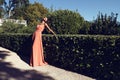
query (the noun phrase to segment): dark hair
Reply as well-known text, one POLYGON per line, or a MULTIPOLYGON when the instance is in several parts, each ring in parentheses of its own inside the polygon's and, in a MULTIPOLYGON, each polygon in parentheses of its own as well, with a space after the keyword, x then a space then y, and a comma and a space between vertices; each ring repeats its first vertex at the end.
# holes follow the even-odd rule
POLYGON ((41 19, 41 23, 43 20, 46 24, 48 22, 43 19, 41 19))
POLYGON ((41 22, 45 20, 43 19, 42 17, 41 22))

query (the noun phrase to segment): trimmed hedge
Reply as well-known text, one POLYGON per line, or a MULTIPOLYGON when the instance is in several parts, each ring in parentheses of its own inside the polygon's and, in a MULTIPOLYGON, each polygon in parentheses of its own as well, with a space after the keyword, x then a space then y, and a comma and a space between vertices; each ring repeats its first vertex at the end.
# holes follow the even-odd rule
MULTIPOLYGON (((59 41, 54 38, 53 35, 43 35, 43 44, 44 48, 45 58, 48 62, 49 63, 55 66, 69 70, 82 74, 95 78, 98 80, 119 80, 120 78, 120 48, 120 36, 112 36, 94 35, 58 35, 58 37, 59 41)), ((31 34, 0 34, 0 46, 4 47, 16 52, 25 56, 30 56, 32 43, 31 36, 31 34)))

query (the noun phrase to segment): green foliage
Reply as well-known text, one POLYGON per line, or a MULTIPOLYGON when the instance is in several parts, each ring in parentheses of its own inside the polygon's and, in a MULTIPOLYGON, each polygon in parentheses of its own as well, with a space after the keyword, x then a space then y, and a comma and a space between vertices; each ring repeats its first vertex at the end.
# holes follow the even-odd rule
POLYGON ((32 33, 34 30, 34 28, 32 27, 25 26, 21 24, 17 24, 10 22, 4 22, 2 26, 0 26, 0 33, 32 33))
POLYGON ((24 15, 26 8, 27 7, 23 7, 19 8, 15 8, 14 12, 16 12, 10 17, 13 19, 18 19, 23 20, 24 19, 24 15))
POLYGON ((41 18, 45 16, 48 12, 48 11, 42 4, 38 3, 33 3, 35 4, 30 4, 26 9, 24 15, 24 19, 27 20, 29 26, 33 26, 32 27, 37 25, 40 19, 41 18))
POLYGON ((109 15, 108 17, 107 14, 104 15, 101 13, 100 12, 97 18, 91 26, 90 29, 90 34, 97 34, 110 35, 119 35, 120 33, 119 29, 120 31, 120 24, 118 24, 117 20, 118 14, 116 13, 117 14, 111 13, 110 17, 109 15))
MULTIPOLYGON (((26 50, 30 50, 30 46, 32 44, 31 39, 29 39, 30 34, 26 34, 24 33, 24 34, 21 33, 20 35, 19 33, 7 33, 7 34, 6 33, 5 34, 3 33, 3 34, 0 34, 0 46, 4 47, 11 50, 19 53, 19 52, 22 53, 24 51, 24 53, 29 53, 26 50), (28 43, 26 43, 27 41, 28 43), (25 50, 25 49, 27 49, 25 50), (25 51, 24 50, 25 50, 25 51)), ((26 54, 23 54, 26 55, 26 54)), ((27 55, 28 56, 28 54, 27 55)))
POLYGON ((4 0, 0 0, 0 18, 4 17, 3 16, 3 7, 2 6, 4 2, 4 0))
POLYGON ((14 8, 14 12, 11 17, 11 18, 16 19, 24 19, 24 14, 26 9, 29 5, 29 3, 30 5, 29 0, 16 0, 16 6, 14 8))
MULTIPOLYGON (((6 29, 8 28, 8 32, 10 28, 10 31, 15 32, 23 32, 27 33, 34 32, 32 31, 36 29, 34 29, 39 22, 42 17, 47 16, 49 20, 48 22, 50 27, 58 34, 94 34, 111 35, 120 35, 120 24, 117 20, 118 14, 110 13, 112 14, 108 16, 107 14, 104 15, 101 13, 98 14, 97 19, 92 21, 93 22, 85 21, 84 19, 77 11, 63 10, 55 10, 55 12, 51 6, 51 10, 46 8, 41 4, 36 2, 32 4, 29 3, 29 0, 8 0, 8 4, 6 0, 0 0, 0 18, 4 17, 9 16, 9 18, 19 19, 22 20, 22 19, 27 20, 27 25, 28 23, 29 28, 25 27, 21 27, 23 28, 17 31, 13 31, 16 30, 15 27, 11 30, 12 28, 11 27, 7 27, 6 29)), ((0 32, 2 32, 4 31, 3 28, 0 28, 0 32)), ((44 32, 44 33, 48 33, 46 29, 44 32)), ((15 26, 17 26, 16 24, 15 26)))
MULTIPOLYGON (((52 7, 49 9, 45 8, 41 3, 36 3, 36 2, 32 4, 29 3, 29 0, 0 0, 0 18, 6 17, 10 18, 19 19, 23 20, 21 19, 27 20, 28 27, 29 26, 31 27, 27 28, 24 27, 23 30, 16 31, 10 30, 13 32, 29 32, 27 33, 33 32, 33 31, 36 26, 39 22, 42 17, 47 16, 49 20, 48 22, 50 27, 52 27, 52 28, 56 33, 61 34, 94 34, 111 35, 120 35, 120 24, 117 20, 118 14, 111 13, 111 15, 106 15, 108 14, 103 15, 103 14, 99 12, 98 16, 97 16, 96 20, 91 21, 93 22, 85 21, 84 19, 77 11, 63 10, 56 10, 54 11, 52 7), (32 28, 33 26, 34 28, 32 28)), ((0 32, 4 31, 3 30, 3 28, 0 28, 0 32)), ((46 29, 44 32, 44 33, 48 33, 46 29)), ((8 28, 9 30, 9 27, 8 28)))
POLYGON ((0 18, 2 18, 2 8, 0 6, 0 18))
MULTIPOLYGON (((44 48, 45 58, 49 63, 50 64, 69 70, 77 72, 85 75, 90 76, 97 79, 98 80, 119 80, 120 78, 120 66, 119 68, 120 62, 120 36, 111 36, 93 35, 58 35, 59 41, 57 41, 53 35, 43 35, 43 44, 44 48)), ((0 46, 2 46, 17 52, 19 54, 30 57, 31 51, 32 42, 31 39, 31 34, 0 34, 0 46)))
POLYGON ((87 21, 84 21, 84 23, 80 30, 79 29, 79 34, 89 34, 90 28, 90 27, 92 23, 87 21))
POLYGON ((81 17, 81 15, 77 12, 72 11, 68 10, 57 10, 55 11, 49 13, 51 14, 48 14, 49 24, 56 33, 61 34, 75 34, 79 33, 79 29, 80 30, 82 26, 84 21, 83 17, 81 17))

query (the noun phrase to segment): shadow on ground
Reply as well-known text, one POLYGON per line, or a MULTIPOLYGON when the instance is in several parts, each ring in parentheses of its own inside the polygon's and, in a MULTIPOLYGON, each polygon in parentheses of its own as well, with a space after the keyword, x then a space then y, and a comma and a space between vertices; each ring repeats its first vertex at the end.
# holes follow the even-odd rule
POLYGON ((0 51, 0 80, 56 80, 51 77, 46 75, 48 74, 46 73, 41 73, 37 71, 33 70, 23 70, 12 67, 12 64, 10 62, 6 62, 3 60, 5 60, 7 56, 11 56, 6 53, 10 53, 7 51, 0 51))

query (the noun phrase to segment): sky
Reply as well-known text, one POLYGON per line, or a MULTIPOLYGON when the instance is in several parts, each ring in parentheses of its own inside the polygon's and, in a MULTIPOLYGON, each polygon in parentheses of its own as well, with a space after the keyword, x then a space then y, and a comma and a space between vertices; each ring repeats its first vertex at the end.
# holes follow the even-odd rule
POLYGON ((55 10, 63 9, 63 10, 67 9, 70 10, 75 11, 77 10, 84 19, 88 21, 91 21, 97 18, 98 13, 100 12, 104 14, 107 14, 108 16, 111 15, 111 12, 116 13, 114 14, 118 13, 118 19, 117 19, 120 23, 120 8, 119 3, 120 5, 120 0, 28 0, 31 2, 29 3, 34 3, 35 1, 40 3, 44 5, 43 6, 50 9, 51 7, 55 10))

